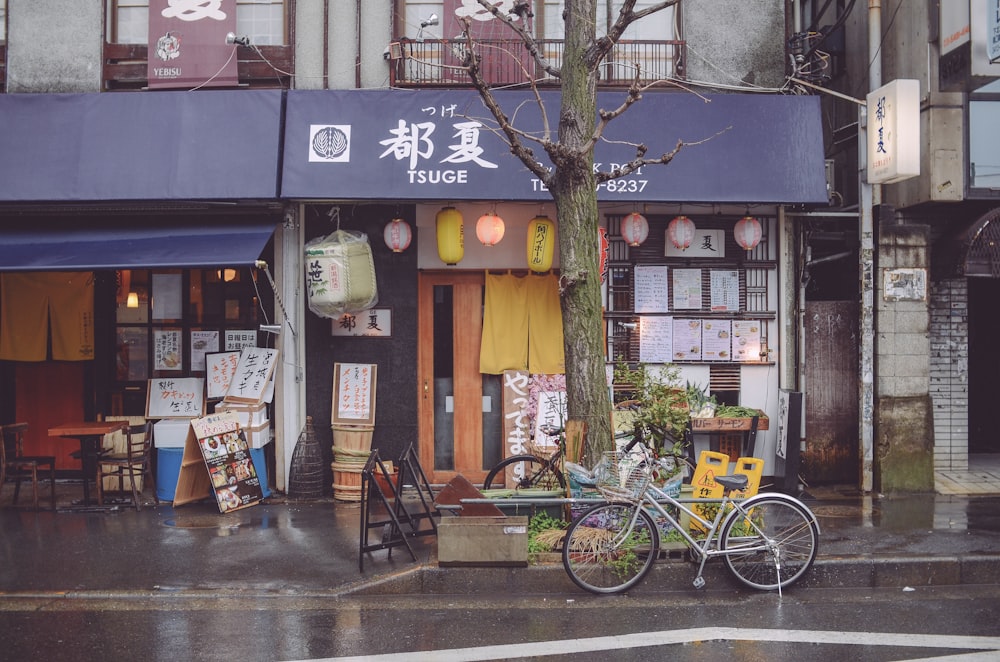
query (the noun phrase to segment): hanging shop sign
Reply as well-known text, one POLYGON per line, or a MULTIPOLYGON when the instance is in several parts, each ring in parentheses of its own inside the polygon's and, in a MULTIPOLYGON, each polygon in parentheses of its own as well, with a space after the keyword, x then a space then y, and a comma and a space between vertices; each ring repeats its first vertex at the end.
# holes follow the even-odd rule
POLYGON ((898 79, 867 94, 868 125, 867 130, 867 181, 871 184, 892 184, 920 175, 920 98, 919 81, 898 79))
POLYGON ((544 216, 537 216, 528 224, 527 239, 527 261, 529 269, 535 272, 543 273, 551 269, 554 255, 555 239, 555 225, 552 220, 544 216))
POLYGON ((198 2, 171 0, 149 0, 147 77, 149 88, 233 87, 239 83, 236 53, 237 45, 226 38, 236 30, 236 0, 214 0, 210 2, 198 2))
POLYGON ((436 214, 436 236, 439 259, 447 265, 455 265, 464 258, 464 224, 462 214, 453 207, 444 207, 436 214))

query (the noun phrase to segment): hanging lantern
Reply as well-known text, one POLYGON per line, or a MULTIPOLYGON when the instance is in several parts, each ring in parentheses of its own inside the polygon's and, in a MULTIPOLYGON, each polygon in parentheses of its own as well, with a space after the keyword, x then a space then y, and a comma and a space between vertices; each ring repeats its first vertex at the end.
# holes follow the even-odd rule
POLYGON ((437 246, 439 258, 447 265, 455 265, 464 258, 464 227, 462 215, 456 208, 450 206, 441 209, 436 216, 436 226, 437 246))
POLYGON ((621 225, 621 234, 628 245, 633 247, 638 246, 647 238, 649 228, 648 223, 646 218, 637 212, 632 212, 623 219, 621 225))
POLYGON ((527 260, 529 269, 540 273, 550 271, 553 262, 555 239, 555 223, 546 216, 537 216, 529 222, 527 233, 527 260))
POLYGON ((681 250, 685 250, 690 247, 694 237, 695 229, 694 223, 686 216, 677 216, 668 224, 667 231, 667 237, 674 247, 681 250))
POLYGON ((762 237, 762 227, 760 222, 757 218, 749 216, 745 216, 735 224, 734 231, 734 236, 736 241, 744 250, 749 251, 758 245, 762 237))
POLYGON ((405 221, 400 218, 395 218, 385 226, 383 235, 385 243, 394 253, 399 253, 405 251, 411 243, 412 237, 411 227, 405 221))
POLYGON ((492 212, 480 216, 477 222, 476 231, 478 240, 484 245, 490 247, 494 246, 502 240, 505 232, 505 224, 501 217, 492 212))
POLYGON ((608 232, 606 228, 600 227, 598 232, 599 236, 599 269, 601 276, 601 283, 605 282, 607 277, 607 266, 609 254, 609 249, 610 245, 608 237, 608 232))

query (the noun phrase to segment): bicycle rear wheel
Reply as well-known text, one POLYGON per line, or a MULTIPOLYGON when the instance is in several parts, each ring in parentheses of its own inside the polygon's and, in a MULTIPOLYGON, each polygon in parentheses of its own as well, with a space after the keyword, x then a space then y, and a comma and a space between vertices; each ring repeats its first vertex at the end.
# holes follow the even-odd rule
POLYGON ((720 549, 728 552, 724 557, 729 570, 740 582, 755 589, 772 590, 789 586, 803 576, 815 560, 818 547, 818 531, 813 517, 800 506, 777 497, 765 497, 755 500, 745 507, 748 517, 734 510, 724 522, 719 535, 720 549))
POLYGON ((524 462, 523 473, 515 469, 514 477, 515 484, 507 487, 514 489, 534 488, 541 489, 565 489, 565 480, 561 471, 553 464, 532 455, 526 454, 508 457, 493 467, 484 480, 484 489, 499 487, 505 482, 508 467, 524 462))
POLYGON ((659 540, 658 532, 650 515, 639 505, 624 503, 613 503, 594 507, 575 520, 568 529, 564 540, 562 554, 564 568, 574 583, 585 590, 599 594, 608 594, 624 592, 639 582, 650 569, 657 555, 659 540))

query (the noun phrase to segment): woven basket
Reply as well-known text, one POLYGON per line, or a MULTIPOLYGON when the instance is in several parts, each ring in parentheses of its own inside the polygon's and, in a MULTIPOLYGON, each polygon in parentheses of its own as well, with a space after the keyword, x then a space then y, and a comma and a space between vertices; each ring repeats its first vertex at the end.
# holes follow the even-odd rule
POLYGON ((608 451, 603 454, 603 459, 597 473, 597 488, 604 498, 611 501, 635 501, 642 498, 651 480, 651 470, 645 459, 638 455, 616 451, 608 451))

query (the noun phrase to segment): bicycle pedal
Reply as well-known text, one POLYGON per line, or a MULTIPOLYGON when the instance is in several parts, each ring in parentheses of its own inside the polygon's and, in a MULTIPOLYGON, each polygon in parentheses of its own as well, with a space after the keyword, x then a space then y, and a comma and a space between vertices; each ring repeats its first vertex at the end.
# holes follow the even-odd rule
POLYGON ((703 577, 699 575, 699 576, 694 579, 693 584, 694 588, 700 589, 704 587, 706 582, 703 577))

